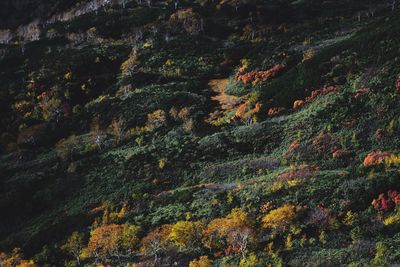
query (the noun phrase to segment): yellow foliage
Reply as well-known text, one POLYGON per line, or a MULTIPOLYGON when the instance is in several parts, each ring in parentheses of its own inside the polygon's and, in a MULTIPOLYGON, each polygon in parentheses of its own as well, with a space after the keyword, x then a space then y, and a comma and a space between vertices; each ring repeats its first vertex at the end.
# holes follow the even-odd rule
POLYGON ((400 213, 396 213, 395 215, 392 215, 388 217, 384 220, 384 224, 387 225, 399 224, 400 222, 400 213))
POLYGON ((68 71, 70 72, 67 72, 64 76, 65 80, 71 80, 73 75, 72 72, 68 71))
POLYGON ((186 221, 180 221, 174 224, 168 237, 168 239, 172 241, 175 245, 182 249, 192 249, 198 246, 201 240, 202 232, 204 228, 204 223, 197 221, 198 222, 186 221))
POLYGON ((201 256, 198 260, 194 260, 189 263, 189 267, 210 267, 212 266, 212 262, 209 258, 208 260, 208 256, 201 256))
POLYGON ((240 263, 239 264, 240 267, 249 267, 258 266, 260 263, 256 255, 255 254, 251 254, 248 258, 244 259, 241 259, 240 263))
POLYGON ((159 162, 159 168, 162 169, 165 167, 166 163, 165 159, 160 159, 159 162))
POLYGON ((288 205, 286 204, 281 207, 278 208, 271 211, 266 215, 262 218, 263 226, 265 228, 267 228, 278 231, 285 230, 289 227, 291 223, 295 220, 297 216, 296 211, 296 206, 288 205))

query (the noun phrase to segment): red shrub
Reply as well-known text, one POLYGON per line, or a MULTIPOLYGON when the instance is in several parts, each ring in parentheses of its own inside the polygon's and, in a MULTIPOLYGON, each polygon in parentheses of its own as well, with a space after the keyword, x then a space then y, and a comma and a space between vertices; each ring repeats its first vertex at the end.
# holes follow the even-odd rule
POLYGON ((396 82, 396 88, 398 93, 400 93, 400 80, 399 78, 396 82))
POLYGON ((387 195, 387 199, 385 196, 385 193, 381 193, 378 197, 379 198, 374 199, 371 204, 377 211, 386 212, 392 209, 396 206, 400 206, 400 195, 397 191, 393 190, 389 190, 386 195, 387 195))

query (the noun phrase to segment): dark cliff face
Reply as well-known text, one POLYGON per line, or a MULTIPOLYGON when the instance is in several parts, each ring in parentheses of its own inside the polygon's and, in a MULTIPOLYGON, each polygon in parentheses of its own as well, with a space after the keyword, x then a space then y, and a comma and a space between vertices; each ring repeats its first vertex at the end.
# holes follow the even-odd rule
POLYGON ((48 17, 55 12, 59 11, 72 6, 78 2, 78 0, 69 0, 71 1, 63 0, 2 0, 0 3, 0 28, 14 28, 22 24, 28 23, 36 18, 43 18, 48 17))

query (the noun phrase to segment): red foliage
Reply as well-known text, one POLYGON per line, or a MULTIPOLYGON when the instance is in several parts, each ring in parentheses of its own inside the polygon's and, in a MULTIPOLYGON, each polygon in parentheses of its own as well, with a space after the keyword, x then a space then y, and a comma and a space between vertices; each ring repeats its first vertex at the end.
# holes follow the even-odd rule
POLYGON ((398 93, 400 93, 400 80, 399 78, 396 82, 396 88, 398 93))
POLYGON ((391 154, 388 152, 376 151, 368 154, 365 158, 363 162, 363 165, 366 167, 380 164, 384 163, 384 162, 387 158, 391 157, 391 154))
POLYGON ((386 212, 392 209, 396 206, 400 206, 400 195, 397 191, 393 190, 389 190, 386 195, 388 196, 386 198, 384 193, 379 194, 378 198, 374 199, 371 204, 377 211, 386 212))
POLYGON ((285 68, 285 65, 281 64, 279 64, 265 71, 262 71, 257 68, 257 69, 251 71, 244 74, 241 73, 246 69, 241 68, 237 74, 236 75, 236 80, 239 81, 243 82, 244 84, 248 84, 252 83, 253 84, 264 83, 274 76, 283 69, 285 68))

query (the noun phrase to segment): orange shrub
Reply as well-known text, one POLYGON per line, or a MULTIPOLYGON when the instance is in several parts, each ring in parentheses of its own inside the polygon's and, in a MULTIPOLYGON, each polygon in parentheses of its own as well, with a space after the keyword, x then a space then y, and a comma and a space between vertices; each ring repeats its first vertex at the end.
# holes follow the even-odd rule
POLYGON ((239 81, 243 82, 245 84, 257 84, 264 83, 271 79, 273 77, 279 72, 285 68, 285 65, 281 64, 279 64, 265 71, 262 71, 258 69, 258 68, 244 74, 243 75, 241 71, 242 71, 246 70, 241 68, 237 74, 236 75, 236 80, 239 81))
POLYGON ((365 167, 377 165, 382 164, 392 156, 392 154, 388 152, 376 151, 368 154, 365 158, 363 162, 363 164, 365 167))
POLYGON ((293 105, 293 109, 297 109, 304 105, 305 101, 303 100, 298 100, 294 101, 293 105))
POLYGON ((286 108, 282 107, 272 107, 274 108, 270 108, 268 111, 268 116, 277 116, 281 114, 285 111, 286 111, 286 108))
POLYGON ((306 100, 305 101, 309 103, 313 101, 315 99, 321 96, 333 93, 337 93, 338 92, 338 88, 335 86, 324 86, 324 87, 312 91, 310 96, 306 98, 306 100))

